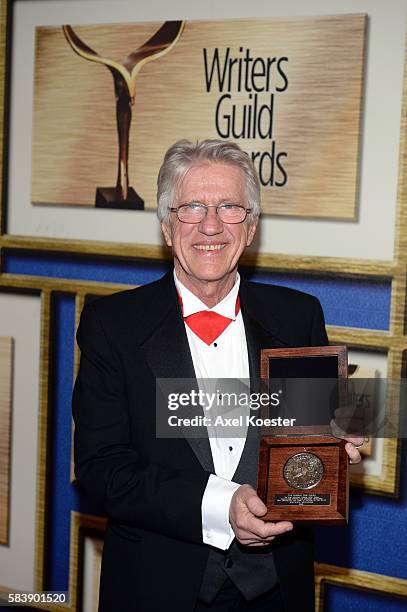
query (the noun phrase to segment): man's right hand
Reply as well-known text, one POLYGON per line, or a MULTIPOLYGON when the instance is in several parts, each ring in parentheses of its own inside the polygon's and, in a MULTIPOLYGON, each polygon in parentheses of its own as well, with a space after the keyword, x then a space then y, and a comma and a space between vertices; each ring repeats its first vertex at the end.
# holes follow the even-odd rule
POLYGON ((287 521, 283 521, 275 523, 263 520, 260 518, 266 514, 267 510, 265 505, 250 485, 245 484, 239 487, 235 492, 231 501, 229 513, 229 519, 236 538, 242 544, 248 546, 263 546, 268 544, 277 536, 293 529, 293 524, 287 521))

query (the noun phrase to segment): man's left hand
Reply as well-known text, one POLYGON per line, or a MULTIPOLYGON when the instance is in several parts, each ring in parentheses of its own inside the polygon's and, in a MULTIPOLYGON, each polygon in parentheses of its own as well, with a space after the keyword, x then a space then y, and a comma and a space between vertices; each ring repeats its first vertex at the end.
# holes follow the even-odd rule
POLYGON ((356 464, 361 462, 361 455, 358 449, 358 447, 362 446, 366 438, 360 436, 354 435, 352 436, 346 435, 346 430, 339 418, 340 415, 343 419, 343 412, 336 411, 335 415, 335 419, 332 419, 330 423, 331 430, 333 435, 338 438, 343 439, 347 441, 345 448, 348 455, 351 464, 356 464))
POLYGON ((343 437, 347 442, 345 448, 349 458, 351 464, 355 464, 360 463, 361 459, 361 455, 357 447, 363 445, 364 441, 364 437, 343 437))

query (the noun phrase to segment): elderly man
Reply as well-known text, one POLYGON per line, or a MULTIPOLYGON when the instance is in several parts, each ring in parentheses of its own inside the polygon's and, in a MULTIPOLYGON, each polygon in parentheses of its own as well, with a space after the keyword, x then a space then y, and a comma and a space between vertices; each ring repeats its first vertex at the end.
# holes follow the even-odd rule
MULTIPOLYGON (((155 283, 94 301, 84 308, 78 333, 81 363, 74 393, 76 475, 80 486, 94 499, 100 501, 108 517, 102 565, 99 609, 104 612, 236 610, 313 611, 313 556, 310 532, 286 522, 272 523, 261 520, 267 510, 256 493, 258 439, 169 439, 156 437, 156 380, 160 378, 258 378, 261 348, 326 345, 327 340, 321 307, 314 297, 288 289, 242 281, 237 271, 239 259, 254 237, 260 213, 260 189, 256 172, 248 156, 232 143, 210 140, 194 144, 183 140, 169 148, 158 176, 158 213, 166 243, 173 251, 174 269, 155 283)), ((347 443, 348 454, 355 463, 361 457, 353 444, 347 443)))

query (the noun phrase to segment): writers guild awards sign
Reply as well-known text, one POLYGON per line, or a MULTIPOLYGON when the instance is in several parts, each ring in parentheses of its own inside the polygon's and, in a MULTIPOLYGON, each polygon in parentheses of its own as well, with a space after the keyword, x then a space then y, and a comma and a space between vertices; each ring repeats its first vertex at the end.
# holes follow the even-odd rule
POLYGON ((346 441, 333 436, 330 424, 332 414, 346 403, 347 352, 345 347, 324 346, 286 349, 265 349, 261 351, 261 382, 268 386, 268 391, 276 384, 281 388, 285 403, 286 416, 306 417, 285 420, 295 422, 295 426, 262 429, 260 445, 258 481, 258 494, 267 507, 267 513, 263 519, 272 521, 287 520, 305 523, 346 524, 348 517, 348 459, 345 447, 346 441))
POLYGON ((129 147, 129 135, 132 116, 132 108, 135 104, 136 88, 136 80, 141 68, 151 61, 158 59, 169 52, 179 40, 184 27, 184 21, 166 21, 158 31, 142 45, 128 55, 121 63, 109 58, 102 57, 82 40, 79 37, 70 25, 62 26, 65 37, 75 53, 87 60, 107 66, 113 77, 116 102, 116 112, 118 143, 118 166, 116 187, 97 187, 95 207, 144 210, 144 201, 129 184, 128 169, 129 147))

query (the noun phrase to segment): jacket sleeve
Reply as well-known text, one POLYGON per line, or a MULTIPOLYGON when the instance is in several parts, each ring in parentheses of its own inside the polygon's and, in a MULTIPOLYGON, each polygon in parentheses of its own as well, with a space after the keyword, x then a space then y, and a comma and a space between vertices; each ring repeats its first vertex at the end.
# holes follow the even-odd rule
POLYGON ((329 345, 329 341, 326 332, 324 315, 319 299, 315 298, 315 305, 313 317, 311 322, 310 339, 310 346, 324 346, 329 345))
POLYGON ((180 539, 202 543, 201 503, 209 474, 199 469, 176 469, 163 465, 146 464, 131 441, 129 411, 123 367, 93 303, 83 310, 77 336, 78 344, 81 350, 81 361, 73 395, 75 471, 79 485, 93 501, 102 505, 109 519, 131 526, 149 530, 180 539))

